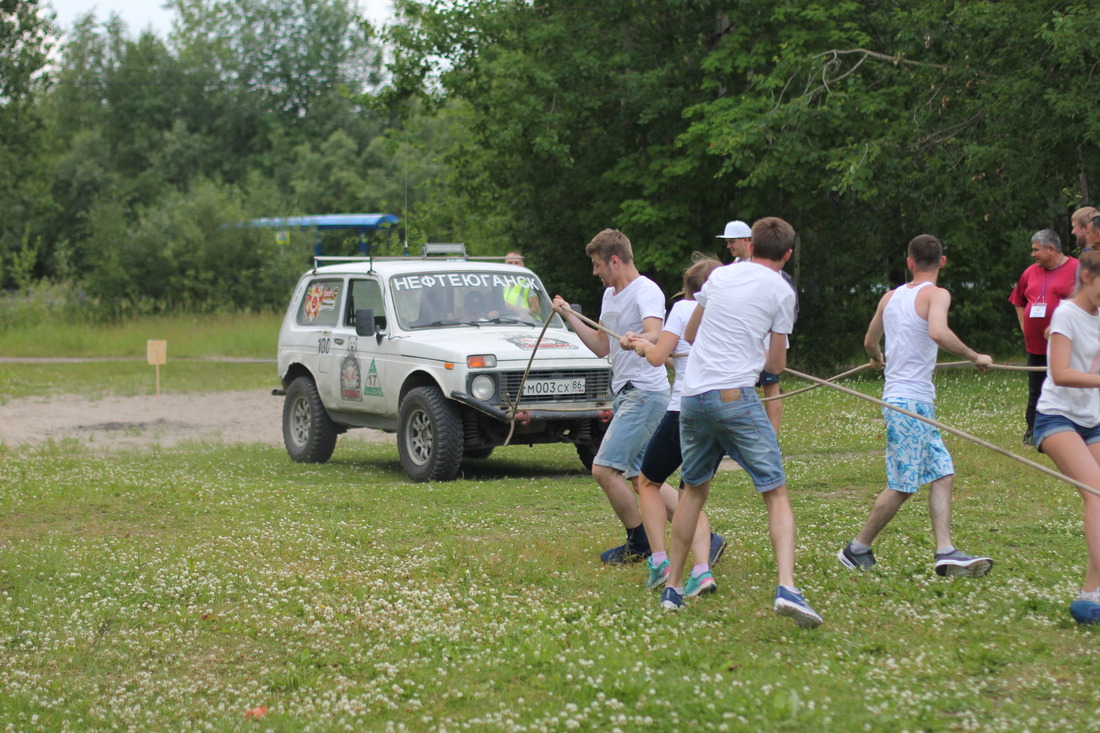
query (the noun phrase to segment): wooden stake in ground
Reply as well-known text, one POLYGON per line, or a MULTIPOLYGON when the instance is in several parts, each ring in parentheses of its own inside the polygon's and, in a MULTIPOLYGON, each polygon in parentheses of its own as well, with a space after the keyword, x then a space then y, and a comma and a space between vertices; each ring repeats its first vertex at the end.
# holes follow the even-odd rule
POLYGON ((156 396, 160 397, 160 389, 159 366, 166 363, 167 340, 147 340, 147 360, 149 365, 155 366, 155 390, 156 396))

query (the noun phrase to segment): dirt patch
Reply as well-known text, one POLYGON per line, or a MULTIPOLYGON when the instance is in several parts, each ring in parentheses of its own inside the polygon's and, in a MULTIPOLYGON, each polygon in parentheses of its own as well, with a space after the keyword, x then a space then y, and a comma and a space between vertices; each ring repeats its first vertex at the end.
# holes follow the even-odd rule
MULTIPOLYGON (((208 441, 282 444, 281 420, 284 399, 264 391, 251 391, 202 393, 179 395, 116 397, 88 400, 73 396, 11 400, 0 406, 0 444, 10 446, 31 445, 50 440, 74 439, 90 448, 101 449, 142 447, 153 445, 170 446, 189 441, 208 441)), ((356 429, 341 437, 341 441, 394 442, 394 436, 376 430, 356 429)))

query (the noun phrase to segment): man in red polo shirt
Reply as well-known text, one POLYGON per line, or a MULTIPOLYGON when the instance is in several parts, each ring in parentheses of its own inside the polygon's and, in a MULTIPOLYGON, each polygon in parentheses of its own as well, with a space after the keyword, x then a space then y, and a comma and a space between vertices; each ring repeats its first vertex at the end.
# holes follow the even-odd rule
MULTIPOLYGON (((1077 259, 1063 253, 1059 235, 1052 230, 1046 228, 1034 234, 1031 240, 1031 256, 1036 262, 1024 271, 1009 298, 1009 302, 1015 307, 1025 339, 1028 366, 1047 366, 1047 331, 1054 311, 1061 299, 1069 297, 1076 283, 1077 259)), ((1025 414, 1027 427, 1023 439, 1024 445, 1033 445, 1032 438, 1036 406, 1046 371, 1029 372, 1029 397, 1025 414)))

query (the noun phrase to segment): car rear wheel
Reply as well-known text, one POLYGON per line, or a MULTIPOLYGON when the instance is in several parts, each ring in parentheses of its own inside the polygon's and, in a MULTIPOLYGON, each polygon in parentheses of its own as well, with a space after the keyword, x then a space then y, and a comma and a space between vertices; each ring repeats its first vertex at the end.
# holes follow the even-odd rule
POLYGON ((463 438, 461 416, 455 404, 444 398, 439 389, 433 386, 413 388, 404 398, 399 409, 398 430, 397 436, 400 460, 405 471, 413 481, 448 481, 454 479, 458 472, 463 455, 463 438))
POLYGON ((335 447, 339 430, 326 411, 320 397, 315 383, 311 377, 302 376, 295 379, 287 390, 283 411, 283 436, 286 449, 293 461, 307 463, 325 463, 331 456, 335 447))

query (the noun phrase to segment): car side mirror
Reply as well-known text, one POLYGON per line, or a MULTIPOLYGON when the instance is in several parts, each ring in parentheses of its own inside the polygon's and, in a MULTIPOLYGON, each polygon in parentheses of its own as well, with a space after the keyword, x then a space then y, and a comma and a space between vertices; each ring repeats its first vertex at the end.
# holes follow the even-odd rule
POLYGON ((355 328, 357 336, 371 336, 375 334, 375 327, 373 310, 369 308, 361 308, 355 310, 355 328))

